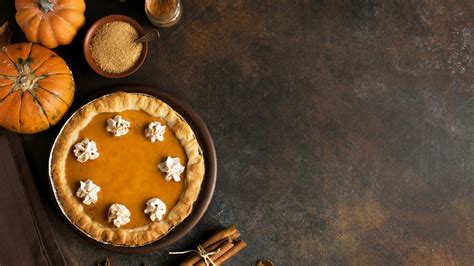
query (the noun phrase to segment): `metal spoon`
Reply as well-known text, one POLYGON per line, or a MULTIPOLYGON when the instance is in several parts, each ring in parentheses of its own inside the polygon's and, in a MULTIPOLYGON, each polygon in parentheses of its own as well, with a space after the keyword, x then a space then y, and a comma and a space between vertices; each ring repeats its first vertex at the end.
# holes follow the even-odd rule
POLYGON ((146 34, 139 38, 134 41, 136 43, 142 43, 144 42, 158 40, 160 38, 160 34, 158 30, 155 29, 155 30, 150 31, 146 33, 146 34))

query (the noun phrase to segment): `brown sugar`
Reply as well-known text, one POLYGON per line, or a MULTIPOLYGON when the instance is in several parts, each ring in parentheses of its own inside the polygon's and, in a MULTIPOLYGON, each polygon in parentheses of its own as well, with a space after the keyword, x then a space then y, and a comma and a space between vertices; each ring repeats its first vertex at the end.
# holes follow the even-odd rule
POLYGON ((143 47, 141 43, 137 44, 133 42, 139 37, 139 33, 133 26, 128 23, 120 21, 115 21, 107 23, 100 27, 94 35, 91 41, 90 48, 95 63, 103 70, 110 73, 122 73, 128 70, 134 66, 140 57, 143 47))
POLYGON ((146 3, 146 7, 151 14, 156 17, 167 17, 172 15, 175 11, 177 7, 177 0, 147 0, 146 3))

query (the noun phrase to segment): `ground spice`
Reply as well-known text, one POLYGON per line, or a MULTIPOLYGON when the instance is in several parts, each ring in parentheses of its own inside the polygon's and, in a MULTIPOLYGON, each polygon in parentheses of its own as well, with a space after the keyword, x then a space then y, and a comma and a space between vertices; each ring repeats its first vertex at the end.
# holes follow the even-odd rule
POLYGON ((139 37, 139 34, 135 28, 128 23, 119 21, 113 21, 105 24, 99 28, 91 40, 90 49, 95 63, 103 70, 107 72, 116 74, 125 72, 135 65, 139 58, 142 52, 143 46, 141 43, 137 44, 133 42, 139 37))
POLYGON ((147 0, 146 2, 146 6, 149 12, 156 17, 168 17, 172 15, 175 11, 177 7, 177 0, 147 0))

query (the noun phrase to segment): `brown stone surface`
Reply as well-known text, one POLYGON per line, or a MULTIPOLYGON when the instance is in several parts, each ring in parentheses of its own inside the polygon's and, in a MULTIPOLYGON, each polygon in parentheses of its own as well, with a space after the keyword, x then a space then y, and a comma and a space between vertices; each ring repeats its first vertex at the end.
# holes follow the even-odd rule
MULTIPOLYGON (((270 256, 275 265, 352 264, 383 264, 472 265, 474 261, 474 59, 473 51, 474 7, 471 0, 451 1, 432 0, 388 1, 232 1, 184 0, 184 16, 174 28, 163 30, 161 40, 151 45, 149 55, 143 67, 131 77, 118 80, 107 80, 92 72, 82 57, 81 45, 86 29, 81 31, 72 45, 57 49, 73 70, 77 83, 75 110, 85 98, 99 89, 133 83, 160 87, 187 101, 206 121, 215 141, 218 155, 218 182, 214 198, 204 218, 190 234, 172 246, 170 250, 188 249, 221 227, 236 224, 249 247, 231 261, 229 265, 252 265, 258 258, 270 256)), ((110 257, 112 265, 173 264, 180 260, 163 252, 146 255, 120 255, 98 249, 68 228, 54 207, 47 189, 47 159, 50 146, 59 126, 47 132, 23 138, 23 143, 53 223, 82 264, 92 264, 110 257)), ((143 10, 143 1, 128 1, 126 8, 117 6, 117 1, 87 1, 87 27, 100 17, 114 13, 122 13, 133 17, 150 29, 143 10)), ((2 1, 0 17, 12 20, 14 15, 13 1, 2 1)), ((23 40, 23 35, 16 25, 13 42, 23 40)))

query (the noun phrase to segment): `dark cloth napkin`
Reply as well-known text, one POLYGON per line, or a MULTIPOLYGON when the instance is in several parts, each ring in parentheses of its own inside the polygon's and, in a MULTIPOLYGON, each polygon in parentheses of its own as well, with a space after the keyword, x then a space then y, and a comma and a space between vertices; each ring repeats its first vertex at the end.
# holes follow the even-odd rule
POLYGON ((0 265, 75 265, 77 264, 64 247, 55 236, 42 205, 38 192, 35 186, 33 177, 30 171, 18 136, 12 133, 0 130, 0 215, 0 265))

